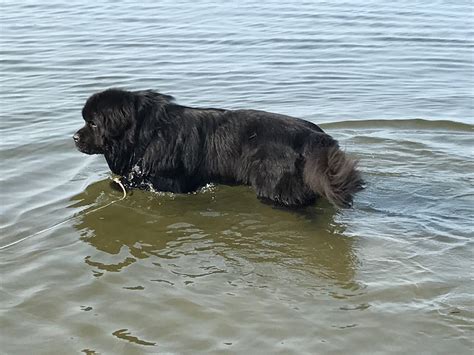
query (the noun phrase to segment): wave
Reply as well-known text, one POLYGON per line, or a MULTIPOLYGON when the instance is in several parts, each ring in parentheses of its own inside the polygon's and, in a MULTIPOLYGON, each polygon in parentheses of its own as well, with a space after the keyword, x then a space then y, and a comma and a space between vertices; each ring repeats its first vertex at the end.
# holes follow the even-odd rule
POLYGON ((410 129, 433 130, 444 130, 455 131, 472 132, 474 129, 474 125, 455 121, 445 120, 408 119, 386 120, 381 120, 372 119, 368 120, 359 120, 341 121, 319 124, 324 129, 360 129, 365 128, 380 129, 384 128, 399 129, 410 129))

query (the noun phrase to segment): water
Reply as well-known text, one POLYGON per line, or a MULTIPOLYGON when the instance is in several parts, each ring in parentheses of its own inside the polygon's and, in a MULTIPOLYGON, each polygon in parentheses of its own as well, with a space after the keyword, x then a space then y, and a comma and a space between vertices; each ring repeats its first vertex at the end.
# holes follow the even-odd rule
POLYGON ((329 354, 360 353, 472 354, 474 326, 472 269, 473 163, 473 8, 470 2, 371 1, 283 2, 271 1, 258 2, 74 2, 5 1, 0 5, 1 89, 1 230, 0 347, 3 354, 104 353, 114 354, 167 353, 329 354), (351 154, 358 157, 369 187, 357 196, 353 210, 337 211, 323 201, 298 214, 259 203, 247 187, 210 186, 192 196, 135 192, 125 199, 109 185, 109 173, 103 157, 82 155, 75 150, 71 136, 82 124, 80 109, 91 93, 113 86, 134 89, 153 88, 175 96, 182 104, 231 108, 256 108, 302 117, 320 124, 351 154))

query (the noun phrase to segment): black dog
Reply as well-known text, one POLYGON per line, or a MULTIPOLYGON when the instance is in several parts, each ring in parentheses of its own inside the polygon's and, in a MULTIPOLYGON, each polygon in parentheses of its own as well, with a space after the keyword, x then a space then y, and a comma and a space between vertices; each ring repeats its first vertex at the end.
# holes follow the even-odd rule
POLYGON ((182 193, 192 192, 208 183, 239 184, 252 185, 259 198, 284 206, 297 207, 313 203, 318 195, 322 195, 335 205, 341 207, 348 207, 352 204, 353 194, 362 188, 363 182, 356 168, 356 161, 349 158, 339 149, 338 143, 315 124, 296 118, 262 111, 191 108, 175 104, 172 97, 152 91, 127 91, 116 89, 110 89, 90 96, 81 112, 87 124, 73 136, 79 150, 87 154, 103 154, 112 172, 122 177, 122 182, 128 187, 182 193))

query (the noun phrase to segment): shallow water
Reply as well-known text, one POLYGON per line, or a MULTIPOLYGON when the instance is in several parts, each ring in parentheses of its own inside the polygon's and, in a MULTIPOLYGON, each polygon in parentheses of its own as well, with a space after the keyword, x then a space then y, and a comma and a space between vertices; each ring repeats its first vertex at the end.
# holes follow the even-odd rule
POLYGON ((76 2, 6 2, 1 3, 1 119, 0 153, 2 164, 1 185, 0 296, 0 349, 6 354, 55 353, 296 353, 389 353, 472 354, 474 321, 472 272, 473 160, 472 4, 465 2, 328 2, 214 4, 206 2, 112 2, 92 5, 76 2), (337 211, 323 200, 299 213, 260 204, 248 187, 209 186, 193 195, 156 194, 137 191, 121 201, 121 193, 111 187, 106 163, 102 157, 81 155, 73 146, 71 134, 82 125, 80 110, 89 94, 113 85, 132 89, 155 88, 175 96, 179 102, 190 105, 235 108, 257 108, 302 117, 320 124, 358 159, 368 185, 356 198, 354 209, 337 211))

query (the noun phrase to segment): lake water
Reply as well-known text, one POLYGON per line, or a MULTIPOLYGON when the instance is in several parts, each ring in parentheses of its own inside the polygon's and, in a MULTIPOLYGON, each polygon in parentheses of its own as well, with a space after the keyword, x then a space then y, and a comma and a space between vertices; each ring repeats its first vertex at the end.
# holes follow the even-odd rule
POLYGON ((473 125, 474 121, 473 94, 473 6, 471 1, 240 1, 236 2, 182 1, 96 1, 6 1, 0 4, 1 91, 0 95, 1 217, 0 352, 8 354, 131 354, 154 353, 189 354, 472 354, 474 333, 473 270, 473 125), (81 108, 88 95, 109 87, 136 89, 152 88, 173 95, 185 105, 262 109, 304 118, 319 124, 338 140, 349 154, 358 157, 368 188, 358 195, 353 209, 337 211, 324 201, 298 213, 261 205, 248 187, 209 186, 193 196, 135 192, 125 199, 109 185, 109 172, 103 157, 82 155, 74 147, 71 135, 82 125, 81 108))

